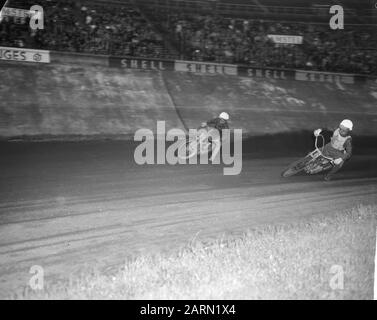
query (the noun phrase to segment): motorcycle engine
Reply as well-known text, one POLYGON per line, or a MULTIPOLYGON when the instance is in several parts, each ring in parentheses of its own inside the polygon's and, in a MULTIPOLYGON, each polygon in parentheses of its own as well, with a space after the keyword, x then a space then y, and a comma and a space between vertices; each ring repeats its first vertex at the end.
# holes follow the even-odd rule
MULTIPOLYGON (((315 174, 327 169, 328 169, 327 167, 329 166, 329 162, 327 159, 321 158, 320 158, 306 166, 304 170, 305 170, 306 173, 311 174, 315 174)), ((331 165, 330 166, 331 168, 331 165)))

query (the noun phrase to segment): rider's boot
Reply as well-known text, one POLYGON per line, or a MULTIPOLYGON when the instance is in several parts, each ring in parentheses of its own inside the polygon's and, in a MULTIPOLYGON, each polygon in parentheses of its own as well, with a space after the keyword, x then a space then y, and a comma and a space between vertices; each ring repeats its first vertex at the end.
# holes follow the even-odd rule
POLYGON ((211 142, 212 154, 209 160, 214 164, 219 164, 220 162, 219 154, 221 147, 221 142, 219 137, 214 137, 216 138, 211 138, 211 142))
POLYGON ((339 165, 334 165, 332 169, 325 175, 324 179, 325 181, 329 181, 333 179, 334 174, 338 171, 339 171, 343 164, 343 162, 339 165))
MULTIPOLYGON (((211 156, 209 160, 215 164, 219 164, 220 162, 219 156, 220 146, 219 144, 216 144, 211 156)), ((212 145, 211 146, 212 148, 212 145)))

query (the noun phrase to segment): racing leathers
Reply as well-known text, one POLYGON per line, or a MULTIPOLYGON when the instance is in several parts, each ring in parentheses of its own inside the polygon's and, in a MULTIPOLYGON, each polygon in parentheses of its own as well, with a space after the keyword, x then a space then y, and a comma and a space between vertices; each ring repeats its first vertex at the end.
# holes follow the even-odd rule
POLYGON ((219 117, 212 119, 202 124, 202 126, 208 126, 210 131, 210 128, 215 128, 219 132, 211 132, 211 137, 208 139, 212 141, 211 142, 215 144, 215 147, 212 153, 212 155, 210 159, 212 162, 220 150, 221 146, 222 132, 223 129, 229 129, 229 126, 227 120, 225 120, 219 117))
POLYGON ((338 127, 336 130, 332 131, 324 130, 323 132, 326 139, 326 135, 331 135, 330 142, 325 145, 323 151, 324 155, 335 159, 334 165, 330 171, 327 175, 329 177, 339 171, 344 164, 346 160, 350 159, 352 155, 352 138, 350 134, 344 137, 340 135, 338 127))
POLYGON ((229 126, 227 121, 223 119, 216 117, 218 118, 215 118, 206 122, 206 124, 210 127, 216 128, 219 132, 221 136, 221 134, 223 129, 229 129, 229 126))

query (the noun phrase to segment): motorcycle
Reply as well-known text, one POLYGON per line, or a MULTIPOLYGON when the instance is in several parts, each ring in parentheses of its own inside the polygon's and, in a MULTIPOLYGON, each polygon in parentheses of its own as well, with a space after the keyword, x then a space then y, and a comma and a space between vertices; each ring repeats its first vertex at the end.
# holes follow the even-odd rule
POLYGON ((216 146, 215 144, 216 142, 211 139, 207 139, 212 128, 208 127, 200 127, 198 130, 198 134, 192 137, 190 136, 188 141, 182 143, 178 150, 178 157, 181 159, 189 159, 197 155, 206 154, 210 155, 216 146))
POLYGON ((334 166, 334 158, 328 157, 323 154, 324 142, 324 138, 322 134, 316 136, 315 143, 315 149, 306 156, 290 164, 281 174, 282 177, 289 177, 299 173, 303 171, 308 174, 316 174, 328 170, 334 166), (322 139, 322 147, 318 147, 318 139, 320 136, 322 139))

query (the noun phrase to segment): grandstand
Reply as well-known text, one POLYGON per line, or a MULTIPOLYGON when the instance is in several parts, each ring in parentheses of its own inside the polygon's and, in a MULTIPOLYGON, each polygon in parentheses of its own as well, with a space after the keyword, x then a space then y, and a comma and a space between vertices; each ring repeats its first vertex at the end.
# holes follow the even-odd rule
MULTIPOLYGON (((276 1, 237 1, 199 1, 153 0, 104 2, 100 1, 72 1, 42 0, 37 3, 43 6, 45 14, 45 29, 36 31, 29 29, 27 18, 5 16, 0 26, 0 46, 22 47, 62 51, 109 55, 192 60, 242 64, 260 67, 291 68, 365 74, 377 74, 377 61, 376 10, 372 10, 372 4, 363 6, 352 0, 344 0, 346 29, 331 31, 328 24, 330 15, 323 1, 288 1, 284 7, 276 1), (302 43, 276 43, 270 36, 278 34, 302 38, 302 43)), ((12 0, 7 2, 7 7, 28 9, 34 3, 30 0, 12 0)))

